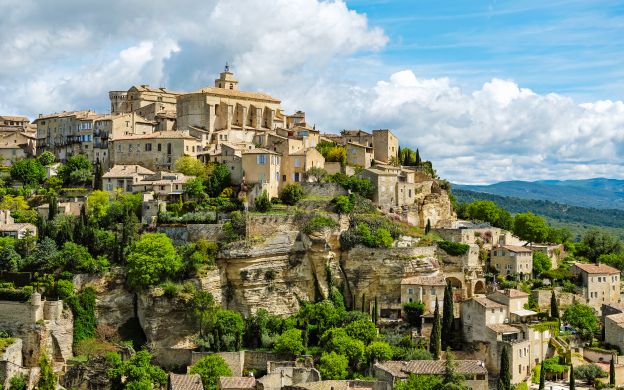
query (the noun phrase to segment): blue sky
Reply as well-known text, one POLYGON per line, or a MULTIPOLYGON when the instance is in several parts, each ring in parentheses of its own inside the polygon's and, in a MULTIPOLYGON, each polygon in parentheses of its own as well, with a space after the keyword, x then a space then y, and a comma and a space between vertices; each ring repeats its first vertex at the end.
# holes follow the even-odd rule
POLYGON ((620 100, 624 98, 624 1, 577 1, 573 0, 531 1, 435 1, 425 0, 377 1, 347 1, 351 8, 367 15, 371 24, 381 26, 390 39, 389 43, 380 55, 384 63, 397 69, 412 68, 418 76, 433 77, 450 76, 465 88, 474 89, 494 77, 512 80, 539 93, 555 92, 568 95, 580 101, 605 99, 620 100))
POLYGON ((285 111, 304 110, 308 121, 327 133, 349 128, 390 128, 400 139, 402 145, 420 149, 421 156, 432 161, 440 176, 459 183, 488 183, 506 180, 576 179, 595 177, 624 178, 624 1, 513 1, 253 0, 177 0, 173 8, 170 0, 123 0, 93 1, 57 0, 0 0, 0 113, 33 116, 38 114, 89 108, 105 113, 109 111, 108 90, 127 90, 131 85, 146 84, 188 92, 211 84, 228 60, 243 90, 261 90, 281 99, 285 111))

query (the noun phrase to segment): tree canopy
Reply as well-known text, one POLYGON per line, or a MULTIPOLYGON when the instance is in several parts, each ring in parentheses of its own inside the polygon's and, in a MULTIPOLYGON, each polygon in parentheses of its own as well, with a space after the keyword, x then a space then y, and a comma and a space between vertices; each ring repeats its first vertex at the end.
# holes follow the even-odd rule
POLYGON ((174 275, 181 269, 182 265, 180 257, 168 236, 162 233, 145 233, 134 244, 130 250, 127 259, 127 278, 130 285, 135 288, 139 289, 162 282, 165 279, 174 275))
POLYGON ((190 368, 190 373, 200 375, 205 390, 216 390, 218 379, 222 376, 232 376, 232 373, 229 367, 225 361, 220 355, 212 354, 201 359, 190 368))

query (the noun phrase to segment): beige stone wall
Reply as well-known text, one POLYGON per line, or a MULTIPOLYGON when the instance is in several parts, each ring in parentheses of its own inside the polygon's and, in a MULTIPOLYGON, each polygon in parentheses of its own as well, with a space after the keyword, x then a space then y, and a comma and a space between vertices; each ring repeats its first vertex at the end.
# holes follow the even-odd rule
POLYGON ((4 352, 0 354, 0 387, 8 389, 9 387, 10 379, 21 372, 21 367, 23 362, 22 351, 22 340, 17 337, 13 343, 5 348, 4 352))
POLYGON ((279 195, 278 189, 281 178, 281 156, 269 152, 265 153, 244 153, 242 156, 242 163, 243 173, 246 183, 250 184, 263 183, 267 184, 267 190, 269 198, 276 197, 279 195))
POLYGON ((200 142, 189 139, 173 138, 143 138, 139 139, 123 139, 113 140, 109 143, 110 165, 140 165, 152 170, 170 170, 174 163, 181 157, 185 155, 196 156, 201 148, 200 142))
POLYGON ((616 303, 620 301, 620 274, 589 274, 582 272, 583 283, 583 294, 587 304, 593 307, 599 314, 601 311, 602 304, 616 303))
POLYGON ((532 259, 532 253, 515 253, 502 248, 495 248, 491 251, 490 264, 498 271, 500 275, 507 275, 513 273, 518 275, 522 274, 526 277, 530 277, 533 268, 532 259))
POLYGON ((373 134, 374 156, 375 160, 386 162, 390 162, 393 157, 396 158, 398 155, 399 142, 398 138, 394 135, 388 130, 374 130, 373 134))
POLYGON ((605 342, 609 344, 614 345, 619 347, 621 351, 624 351, 624 328, 614 321, 608 317, 606 317, 605 320, 604 330, 605 334, 605 342))
POLYGON ((371 167, 374 156, 372 152, 367 152, 367 148, 350 144, 346 144, 347 160, 347 164, 364 168, 368 168, 371 167))

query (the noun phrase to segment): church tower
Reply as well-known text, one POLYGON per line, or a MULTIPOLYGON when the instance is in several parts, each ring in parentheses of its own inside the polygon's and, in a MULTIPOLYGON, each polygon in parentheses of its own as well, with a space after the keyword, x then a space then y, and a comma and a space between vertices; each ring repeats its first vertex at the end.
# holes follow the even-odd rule
POLYGON ((220 78, 215 80, 215 87, 227 89, 232 90, 238 90, 238 81, 234 79, 233 74, 230 70, 230 66, 226 63, 224 71, 220 73, 220 78))

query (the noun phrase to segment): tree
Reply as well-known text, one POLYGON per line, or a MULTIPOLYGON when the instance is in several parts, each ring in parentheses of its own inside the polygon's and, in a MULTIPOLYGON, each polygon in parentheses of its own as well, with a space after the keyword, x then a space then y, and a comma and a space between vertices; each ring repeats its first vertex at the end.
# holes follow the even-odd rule
POLYGON ((289 329, 280 335, 276 341, 274 347, 275 352, 280 353, 293 355, 297 355, 302 353, 306 350, 303 344, 302 331, 298 329, 289 329))
POLYGON ((328 172, 322 168, 318 167, 310 167, 304 174, 304 179, 309 180, 311 179, 318 183, 320 183, 325 180, 325 179, 328 175, 328 172))
POLYGON ((110 208, 111 207, 110 202, 109 195, 107 192, 99 190, 95 190, 87 197, 86 206, 86 213, 90 222, 96 225, 100 224, 107 216, 110 208))
POLYGON ((530 212, 525 213, 519 213, 514 217, 513 232, 522 239, 531 242, 543 242, 547 240, 549 231, 549 227, 543 217, 534 214, 530 212))
POLYGON ((454 332, 454 311, 453 304, 452 289, 450 283, 446 284, 444 292, 442 324, 441 330, 443 335, 441 347, 445 350, 449 346, 449 342, 454 332))
POLYGON ((608 234, 595 229, 591 229, 585 234, 581 243, 577 244, 576 249, 576 255, 583 256, 594 263, 602 255, 614 253, 618 254, 622 252, 622 244, 618 239, 608 234))
POLYGON ((439 389, 442 385, 442 380, 439 376, 435 375, 422 375, 410 374, 406 381, 400 381, 394 385, 395 390, 435 390, 439 389))
POLYGON ((58 176, 62 178, 63 182, 67 184, 70 183, 76 183, 72 179, 72 173, 79 171, 82 171, 79 173, 74 175, 74 179, 83 179, 85 175, 91 175, 93 171, 93 167, 91 163, 85 155, 80 154, 69 157, 69 158, 65 164, 61 166, 58 172, 58 176))
POLYGON ((552 267, 552 263, 550 258, 545 254, 539 251, 534 251, 532 255, 533 257, 533 273, 536 277, 546 271, 550 270, 552 267))
POLYGON ((369 363, 372 364, 376 362, 381 362, 386 361, 392 359, 393 353, 392 347, 388 343, 381 341, 374 341, 367 346, 365 352, 366 358, 369 363))
POLYGON ((200 177, 196 177, 187 181, 184 185, 184 193, 189 197, 195 199, 200 199, 205 195, 205 191, 204 180, 200 177))
POLYGON ((223 349, 230 351, 240 349, 242 344, 242 339, 244 331, 244 321, 240 313, 231 310, 223 309, 217 311, 215 317, 214 334, 214 338, 217 343, 218 350, 223 349))
POLYGON ((341 195, 336 197, 332 200, 333 204, 337 213, 342 214, 347 214, 353 211, 354 205, 352 201, 350 196, 341 195))
POLYGON ((12 179, 17 180, 26 185, 36 185, 42 183, 46 177, 46 171, 43 165, 38 161, 34 159, 21 159, 12 164, 9 170, 12 179))
POLYGON ((438 360, 440 356, 441 346, 441 322, 439 310, 439 304, 436 298, 432 330, 430 338, 429 349, 434 359, 438 360))
POLYGON ((107 356, 107 361, 112 368, 108 371, 108 375, 113 381, 117 388, 132 389, 149 389, 160 388, 166 384, 168 378, 166 372, 160 368, 151 364, 152 356, 147 350, 141 350, 136 353, 126 360, 122 360, 118 353, 109 353, 107 356), (122 378, 126 381, 121 385, 122 378))
POLYGON ((422 315, 425 309, 425 305, 422 302, 418 301, 414 302, 405 303, 403 307, 405 318, 409 325, 415 327, 420 331, 422 324, 422 315))
MULTIPOLYGON (((346 357, 352 367, 356 367, 359 362, 361 362, 364 356, 365 348, 364 343, 359 340, 354 339, 350 337, 340 328, 333 328, 337 330, 340 329, 334 337, 330 337, 328 342, 326 344, 326 350, 335 352, 346 357)), ((324 334, 322 338, 328 339, 324 334)), ((333 329, 329 329, 326 333, 331 331, 333 329)))
POLYGON ((271 207, 272 209, 272 204, 268 196, 268 194, 266 190, 264 190, 260 195, 255 198, 254 203, 255 210, 261 212, 265 212, 270 211, 271 207))
POLYGON ((93 189, 96 190, 102 190, 102 184, 103 169, 98 157, 94 166, 94 178, 93 189))
POLYGON ((348 324, 345 328, 346 333, 351 337, 357 340, 359 340, 367 344, 371 343, 377 336, 377 330, 374 323, 367 319, 363 319, 354 321, 348 324))
POLYGON ((299 183, 292 183, 286 185, 283 189, 280 195, 280 199, 286 204, 292 206, 298 203, 301 198, 303 197, 304 193, 303 189, 299 183))
POLYGON ((199 374, 202 380, 202 383, 205 390, 215 390, 217 387, 217 382, 220 376, 232 376, 232 373, 229 367, 225 361, 220 355, 212 354, 201 359, 191 367, 190 372, 192 374, 199 374))
POLYGON ((550 314, 552 318, 560 318, 560 317, 557 300, 555 294, 554 290, 553 289, 551 293, 550 308, 550 314))
POLYGON ((594 314, 593 308, 587 305, 575 303, 567 307, 563 315, 562 320, 576 329, 584 340, 592 340, 594 334, 599 331, 599 326, 597 317, 594 314))
POLYGON ((444 385, 439 388, 441 389, 456 390, 468 390, 468 388, 464 383, 464 376, 456 372, 456 365, 453 355, 448 348, 445 353, 445 361, 444 365, 445 367, 442 381, 444 385))
POLYGON ((53 192, 48 198, 49 209, 48 212, 48 221, 53 220, 54 218, 58 213, 58 197, 53 192))
POLYGON ((86 169, 79 169, 72 171, 70 174, 70 183, 78 185, 82 185, 91 184, 92 179, 93 175, 92 174, 92 170, 86 169))
POLYGON ((540 370, 539 385, 539 390, 545 390, 545 375, 544 362, 542 361, 540 370))
POLYGON ((50 165, 54 163, 56 159, 53 153, 49 151, 44 151, 43 153, 36 157, 37 161, 43 166, 47 166, 50 165))
POLYGON ((39 380, 37 384, 37 390, 55 390, 58 380, 58 376, 54 373, 53 368, 45 352, 41 357, 39 362, 40 374, 39 380))
POLYGON ((615 375, 616 375, 614 361, 613 355, 610 361, 609 376, 609 385, 610 383, 611 387, 615 387, 616 380, 615 375))
POLYGON ((72 272, 93 274, 105 271, 108 267, 108 262, 105 257, 101 256, 95 259, 93 258, 86 247, 72 242, 65 242, 62 248, 58 253, 54 262, 55 266, 60 269, 72 272))
POLYGON ((127 264, 127 280, 131 287, 141 289, 151 285, 158 284, 168 277, 175 275, 182 268, 182 263, 180 257, 168 236, 162 233, 147 233, 142 235, 138 241, 134 243, 128 255, 127 264))
POLYGON ((574 369, 573 365, 570 366, 569 383, 569 390, 575 390, 575 376, 574 369))
POLYGON ((605 372, 598 366, 594 364, 584 364, 579 366, 575 369, 574 374, 575 379, 580 379, 586 381, 588 385, 593 386, 597 378, 605 378, 608 374, 605 372))
POLYGON ((27 386, 28 378, 25 374, 21 373, 15 375, 11 378, 9 382, 9 386, 8 390, 27 390, 27 386))
POLYGON ((320 358, 320 362, 318 369, 321 375, 322 379, 327 380, 341 380, 346 378, 348 373, 348 368, 349 364, 348 360, 345 356, 337 354, 334 352, 329 352, 331 353, 324 352, 320 358))
POLYGON ((231 182, 231 173, 229 168, 224 164, 216 163, 210 164, 209 170, 210 172, 208 177, 205 182, 206 192, 212 197, 216 197, 220 195, 226 187, 230 186, 231 182))
POLYGON ((429 234, 429 233, 431 230, 431 223, 430 219, 427 219, 427 223, 425 227, 425 234, 429 234))
POLYGON ((183 156, 174 162, 174 171, 179 172, 187 176, 194 176, 202 179, 206 178, 208 170, 207 166, 196 158, 189 156, 183 156))
POLYGON ((217 308, 213 295, 209 291, 201 290, 196 290, 191 301, 191 305, 194 314, 198 321, 200 330, 200 337, 205 336, 214 324, 214 318, 217 308))
POLYGON ((504 345, 501 351, 500 363, 500 367, 499 382, 503 387, 497 387, 497 390, 512 390, 511 383, 511 376, 509 356, 509 349, 507 345, 504 345))

